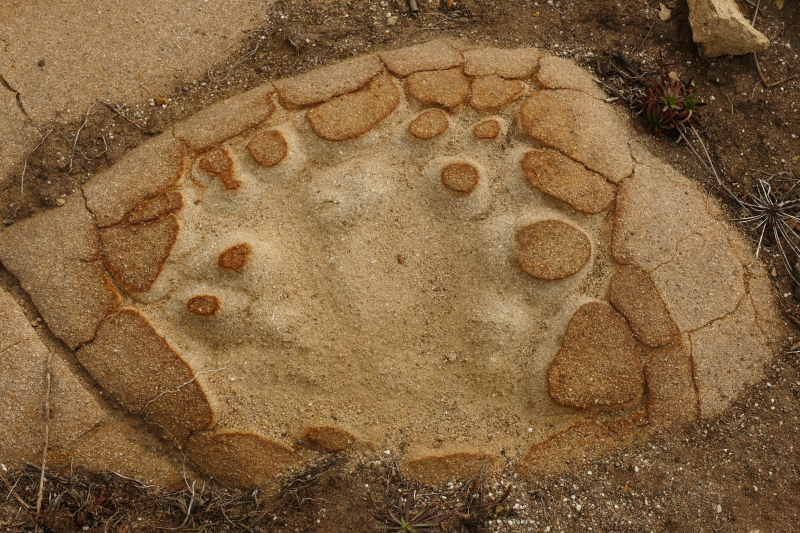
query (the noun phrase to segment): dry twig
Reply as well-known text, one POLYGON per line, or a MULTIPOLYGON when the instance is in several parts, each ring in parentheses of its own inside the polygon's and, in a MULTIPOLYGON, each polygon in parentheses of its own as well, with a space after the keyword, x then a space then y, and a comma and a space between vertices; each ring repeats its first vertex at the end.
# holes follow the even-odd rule
POLYGON ((21 177, 21 193, 24 194, 24 179, 28 161, 30 156, 40 147, 47 138, 55 129, 53 126, 34 148, 28 155, 25 160, 23 170, 21 177))
POLYGON ((77 131, 74 139, 71 153, 68 173, 71 173, 73 169, 73 162, 77 144, 80 135, 83 129, 87 124, 91 109, 97 104, 93 103, 87 110, 85 118, 83 122, 77 131))
POLYGON ((37 519, 36 531, 38 531, 38 520, 41 512, 46 466, 47 453, 49 444, 49 429, 50 407, 50 396, 52 368, 52 351, 48 351, 46 379, 45 404, 45 419, 44 442, 42 457, 42 462, 36 507, 37 519))

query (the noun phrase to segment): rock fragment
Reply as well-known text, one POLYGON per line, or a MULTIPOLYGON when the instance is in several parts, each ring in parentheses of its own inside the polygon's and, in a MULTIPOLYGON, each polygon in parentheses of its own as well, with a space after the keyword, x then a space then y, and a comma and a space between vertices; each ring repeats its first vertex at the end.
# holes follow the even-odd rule
POLYGON ((421 483, 437 486, 448 481, 464 481, 468 479, 484 465, 484 471, 491 470, 498 462, 497 458, 489 454, 469 452, 456 452, 443 454, 431 455, 404 462, 400 467, 404 475, 409 476, 421 483))
POLYGON ((225 100, 200 111, 190 118, 175 125, 173 134, 188 145, 190 149, 196 152, 201 152, 253 128, 269 119, 275 111, 276 107, 270 95, 275 89, 269 82, 242 94, 225 100))
POLYGON ((179 210, 183 207, 183 199, 181 194, 178 190, 173 190, 149 200, 143 201, 132 211, 125 217, 124 222, 129 225, 155 221, 169 214, 179 210))
POLYGON ((597 172, 613 183, 618 183, 631 174, 634 166, 626 140, 626 135, 609 105, 594 99, 587 99, 584 93, 572 90, 548 90, 536 92, 526 99, 520 110, 520 121, 523 131, 545 146, 553 148, 582 163, 588 168, 597 172))
POLYGON ((518 80, 507 80, 495 75, 477 77, 473 79, 471 84, 472 96, 470 102, 471 107, 477 111, 491 111, 500 109, 521 97, 526 89, 526 85, 522 82, 518 80))
POLYGON ((148 421, 164 428, 178 440, 183 440, 191 432, 211 429, 216 422, 216 412, 206 391, 205 376, 197 373, 152 326, 149 321, 134 308, 124 308, 102 324, 94 341, 77 351, 78 360, 104 390, 108 393, 127 411, 137 415, 141 414, 148 421))
POLYGON ((195 464, 227 485, 242 490, 249 490, 271 479, 302 459, 300 456, 285 446, 257 433, 229 430, 216 433, 204 432, 193 434, 187 446, 187 454, 195 464))
POLYGON ((553 56, 548 54, 543 54, 539 64, 539 69, 535 76, 536 82, 542 87, 548 89, 571 89, 580 91, 594 98, 602 100, 606 98, 606 94, 597 84, 590 73, 570 60, 553 56))
POLYGON ((288 152, 288 145, 284 136, 279 130, 269 130, 256 134, 253 138, 247 145, 247 150, 253 160, 263 167, 268 168, 275 166, 285 158, 288 152))
POLYGON ((405 86, 408 94, 424 105, 440 106, 448 109, 452 109, 464 103, 469 96, 469 83, 459 68, 441 71, 419 72, 410 75, 406 80, 405 86))
POLYGON ((216 315, 217 312, 220 306, 220 300, 216 296, 210 295, 198 295, 189 299, 186 305, 187 310, 192 313, 199 316, 208 317, 216 315))
POLYGON ((241 243, 230 247, 221 253, 218 257, 218 265, 221 269, 233 272, 240 272, 247 264, 253 248, 247 243, 241 243))
POLYGON ((533 277, 548 281, 560 280, 575 274, 587 263, 591 256, 591 244, 587 236, 582 232, 569 224, 556 220, 546 220, 526 226, 518 232, 518 245, 515 251, 515 258, 517 263, 524 272, 533 277))
POLYGON ((168 134, 164 134, 145 142, 124 156, 114 165, 96 176, 83 186, 87 207, 95 217, 98 228, 103 228, 121 222, 127 213, 137 208, 141 203, 164 193, 174 187, 181 177, 184 163, 184 146, 168 134))
POLYGON ((609 299, 612 304, 627 320, 634 334, 639 341, 651 347, 665 346, 674 341, 679 332, 666 306, 650 276, 645 272, 630 265, 626 265, 619 268, 612 277, 609 289, 609 299))
POLYGON ((17 223, 5 229, 0 235, 0 262, 14 275, 31 298, 53 333, 74 350, 92 339, 100 322, 112 313, 122 301, 120 294, 113 287, 101 264, 100 241, 92 215, 86 208, 83 196, 77 193, 68 197, 63 207, 17 223))
POLYGON ((699 45, 701 57, 711 58, 723 55, 740 55, 763 50, 769 46, 769 40, 746 20, 733 0, 688 0, 689 20, 692 29, 694 41, 699 45))
POLYGON ((431 109, 422 113, 409 123, 408 132, 414 137, 421 140, 430 140, 444 133, 449 128, 449 122, 445 113, 438 109, 431 109))
POLYGON ((549 150, 533 150, 526 153, 521 162, 526 177, 531 185, 535 188, 566 203, 578 211, 589 214, 596 214, 606 210, 614 200, 616 190, 600 175, 587 169, 579 163, 557 152, 549 150))
POLYGON ((650 355, 644 368, 644 373, 647 385, 646 407, 649 420, 653 425, 662 426, 696 421, 699 414, 697 393, 694 385, 693 370, 693 365, 687 344, 688 338, 684 340, 678 339, 672 344, 654 351, 650 355))
POLYGON ((444 186, 454 192, 460 194, 468 194, 472 192, 478 184, 479 180, 479 172, 474 166, 467 163, 451 163, 443 168, 441 176, 444 186))
POLYGON ((306 438, 321 447, 326 451, 332 453, 343 451, 351 447, 357 439, 354 435, 340 428, 328 426, 322 426, 318 427, 313 427, 308 430, 306 434, 306 438))
POLYGON ((465 64, 464 69, 465 74, 469 76, 485 76, 496 75, 506 79, 529 79, 539 64, 540 59, 544 54, 536 48, 527 48, 511 50, 492 48, 478 48, 464 51, 465 64))
POLYGON ((641 396, 643 389, 643 377, 634 339, 624 318, 607 304, 594 302, 585 304, 579 308, 568 323, 561 347, 548 370, 548 390, 558 404, 580 408, 601 407, 625 403, 641 396))
POLYGON ((363 89, 357 92, 348 94, 320 105, 308 111, 306 117, 314 133, 322 139, 330 141, 342 141, 358 137, 369 131, 394 111, 400 102, 401 94, 390 77, 385 75, 377 77, 363 89))
POLYGON ((208 152, 200 161, 199 166, 200 169, 215 175, 219 178, 224 188, 230 191, 238 190, 241 185, 240 181, 234 177, 234 164, 230 155, 226 149, 221 147, 217 147, 208 152))
POLYGON ((500 124, 496 119, 488 119, 476 125, 473 129, 473 134, 480 139, 493 139, 497 137, 501 131, 500 124))
POLYGON ((338 96, 360 90, 385 69, 383 65, 376 55, 368 55, 320 68, 304 74, 275 82, 282 105, 288 108, 295 108, 312 106, 326 101, 338 96))
POLYGON ((461 52, 444 39, 438 39, 426 43, 405 48, 381 53, 380 56, 389 71, 398 76, 406 77, 416 72, 427 71, 444 70, 462 66, 464 62, 461 52))
POLYGON ((517 467, 517 472, 526 475, 550 474, 554 470, 565 469, 571 461, 578 461, 582 462, 596 458, 614 445, 614 439, 607 428, 593 421, 583 421, 575 424, 540 443, 532 445, 528 452, 517 467))
POLYGON ((143 292, 149 290, 158 277, 177 239, 179 227, 176 217, 171 214, 159 220, 131 225, 117 225, 101 230, 100 234, 103 245, 103 261, 117 282, 128 291, 143 292))

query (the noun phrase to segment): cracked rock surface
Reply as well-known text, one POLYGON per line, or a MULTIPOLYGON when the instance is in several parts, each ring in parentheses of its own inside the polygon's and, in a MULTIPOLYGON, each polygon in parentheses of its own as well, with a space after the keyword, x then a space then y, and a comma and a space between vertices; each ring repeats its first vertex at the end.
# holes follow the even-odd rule
MULTIPOLYGON (((91 380, 141 429, 169 440, 198 469, 236 487, 251 488, 312 458, 312 451, 294 449, 297 439, 310 438, 324 451, 393 446, 405 427, 416 428, 401 470, 424 482, 439 483, 445 472, 470 473, 480 464, 494 465, 501 454, 516 458, 520 472, 553 471, 567 457, 591 457, 665 426, 719 413, 759 374, 781 330, 766 275, 745 241, 719 217, 717 206, 684 177, 639 148, 618 116, 577 66, 534 50, 477 49, 459 41, 441 40, 408 49, 357 58, 288 80, 277 80, 208 109, 143 144, 81 188, 60 207, 8 227, 0 233, 0 260, 28 293, 52 332, 68 345, 91 380), (506 140, 510 124, 520 136, 506 140)), ((116 425, 109 423, 97 434, 110 441, 116 425)), ((106 460, 85 447, 82 456, 106 460)))

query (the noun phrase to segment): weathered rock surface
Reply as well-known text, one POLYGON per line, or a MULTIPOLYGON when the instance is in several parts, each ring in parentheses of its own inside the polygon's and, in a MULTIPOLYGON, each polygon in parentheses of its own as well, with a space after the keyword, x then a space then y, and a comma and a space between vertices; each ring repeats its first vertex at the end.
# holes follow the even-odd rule
POLYGON ((597 214, 609 208, 615 197, 614 187, 598 174, 587 169, 582 165, 567 157, 557 152, 548 150, 533 150, 526 153, 521 162, 524 171, 529 183, 535 188, 544 193, 565 202, 578 211, 589 214, 597 214))
POLYGON ((625 403, 637 398, 643 393, 643 380, 639 359, 635 349, 635 342, 626 321, 611 306, 601 303, 588 303, 579 308, 570 320, 560 349, 548 370, 548 388, 555 401, 559 404, 582 408, 599 407, 625 403))
POLYGON ((689 21, 692 29, 694 41, 698 44, 702 57, 710 58, 725 55, 740 55, 763 50, 769 46, 769 40, 746 20, 733 0, 689 0, 689 21))
POLYGON ((575 274, 586 264, 591 255, 591 243, 584 233, 572 226, 563 222, 555 220, 546 220, 527 226, 520 230, 517 236, 519 242, 515 252, 515 256, 517 263, 524 272, 536 278, 549 281, 559 280, 575 274))
POLYGON ((592 99, 587 99, 584 94, 573 90, 538 91, 525 100, 520 112, 520 121, 523 131, 545 146, 553 148, 582 163, 588 168, 601 174, 613 183, 618 183, 632 173, 633 165, 629 149, 625 140, 626 136, 611 108, 605 104, 592 99))
MULTIPOLYGON (((103 394, 88 397, 80 382, 59 377, 61 362, 55 362, 56 392, 84 402, 85 419, 60 411, 53 464, 119 469, 134 477, 169 479, 180 465, 154 450, 159 437, 182 448, 195 466, 232 486, 250 489, 304 463, 313 453, 291 443, 309 441, 314 453, 402 448, 403 428, 417 428, 400 470, 428 484, 470 477, 478 468, 495 469, 495 456, 526 457, 517 467, 522 474, 553 472, 564 465, 646 437, 655 428, 718 414, 761 374, 784 330, 766 272, 743 237, 729 227, 713 199, 639 146, 588 75, 570 62, 533 50, 496 50, 443 40, 364 57, 263 86, 218 104, 146 142, 87 183, 60 207, 0 230, 0 261, 19 281, 53 333, 70 347, 103 394), (433 409, 445 397, 455 404, 433 409)), ((37 415, 35 391, 43 354, 20 325, 7 334, 0 302, 0 405, 19 438, 0 435, 19 458, 37 449, 36 433, 19 422, 37 415), (17 384, 34 390, 13 404, 17 384)))

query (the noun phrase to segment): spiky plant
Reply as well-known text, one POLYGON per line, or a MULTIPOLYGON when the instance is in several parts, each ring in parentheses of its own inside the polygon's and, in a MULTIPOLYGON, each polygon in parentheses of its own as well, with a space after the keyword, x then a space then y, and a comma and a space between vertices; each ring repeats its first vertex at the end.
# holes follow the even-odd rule
POLYGON ((699 106, 704 105, 698 97, 696 92, 691 92, 692 80, 685 84, 678 80, 673 80, 663 72, 658 81, 646 91, 642 90, 638 92, 639 101, 634 105, 634 114, 639 116, 645 123, 650 133, 657 134, 665 130, 672 129, 681 124, 690 121, 699 106))
POLYGON ((425 507, 413 514, 411 510, 414 500, 413 495, 407 497, 404 504, 402 497, 398 497, 397 514, 391 507, 387 509, 387 514, 382 517, 388 524, 377 526, 370 526, 370 529, 390 531, 398 533, 435 533, 435 527, 452 516, 453 512, 437 514, 435 507, 425 507))
POLYGON ((800 254, 800 237, 793 226, 800 225, 800 219, 797 214, 800 207, 800 199, 794 198, 782 198, 772 191, 771 184, 760 178, 755 188, 756 193, 749 202, 741 201, 737 202, 746 210, 747 215, 735 220, 743 225, 752 229, 758 236, 756 255, 758 258, 766 235, 771 235, 777 247, 789 275, 797 282, 797 278, 794 274, 787 250, 797 258, 800 254))

